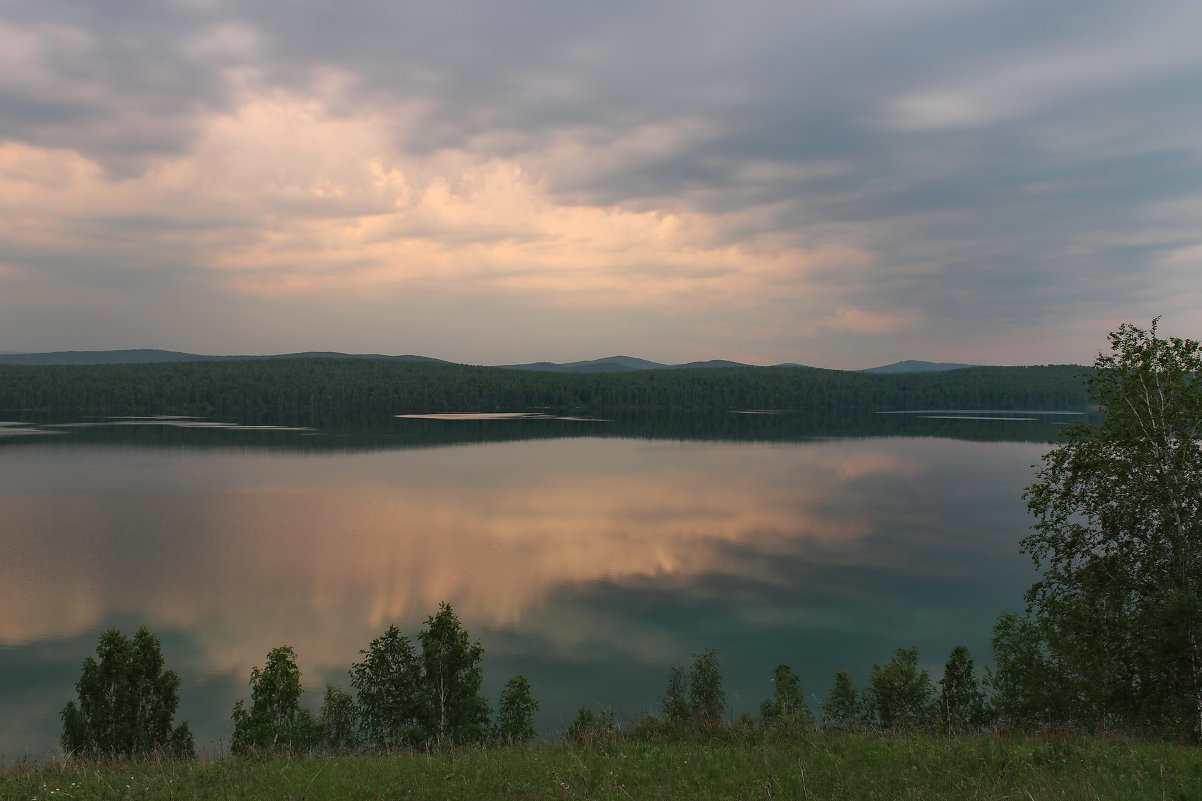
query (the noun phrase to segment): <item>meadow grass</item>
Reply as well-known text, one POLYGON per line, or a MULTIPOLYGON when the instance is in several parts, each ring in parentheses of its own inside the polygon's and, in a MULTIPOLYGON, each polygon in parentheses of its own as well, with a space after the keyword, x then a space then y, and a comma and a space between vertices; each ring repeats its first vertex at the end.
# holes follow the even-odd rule
POLYGON ((587 746, 563 743, 492 749, 462 748, 431 754, 356 755, 262 760, 237 759, 185 762, 160 761, 103 764, 57 763, 15 768, 0 775, 0 798, 27 801, 55 799, 230 799, 306 799, 670 799, 946 799, 1123 799, 1202 800, 1202 750, 1194 746, 1103 737, 990 735, 957 737, 817 733, 793 736, 640 738, 623 735, 587 746))

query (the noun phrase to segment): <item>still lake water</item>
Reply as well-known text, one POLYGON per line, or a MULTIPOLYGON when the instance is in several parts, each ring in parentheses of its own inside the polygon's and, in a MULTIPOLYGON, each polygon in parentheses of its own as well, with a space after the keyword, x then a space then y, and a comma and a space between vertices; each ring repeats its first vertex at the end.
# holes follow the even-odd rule
POLYGON ((229 740, 231 706, 246 695, 249 672, 276 645, 295 647, 310 707, 317 708, 326 681, 349 687, 347 669, 369 642, 394 623, 412 637, 441 601, 449 601, 485 650, 486 691, 493 703, 507 678, 524 673, 540 702, 539 731, 562 730, 582 705, 613 708, 621 718, 656 709, 671 667, 710 647, 718 651, 732 711, 756 711, 778 662, 793 665, 811 698, 825 697, 837 669, 848 669, 859 683, 897 647, 915 645, 936 678, 951 647, 962 642, 986 662, 990 627, 999 612, 1017 609, 1035 571, 1016 546, 1030 524, 1021 495, 1058 425, 1045 417, 1023 420, 908 420, 888 428, 868 414, 857 437, 854 421, 798 427, 783 416, 725 423, 720 437, 688 439, 680 425, 618 428, 611 422, 513 421, 462 422, 390 420, 373 430, 250 430, 127 424, 38 429, 57 433, 0 435, 0 759, 47 755, 55 750, 61 711, 101 630, 146 625, 162 639, 167 665, 181 674, 181 709, 203 749, 216 750, 229 740))

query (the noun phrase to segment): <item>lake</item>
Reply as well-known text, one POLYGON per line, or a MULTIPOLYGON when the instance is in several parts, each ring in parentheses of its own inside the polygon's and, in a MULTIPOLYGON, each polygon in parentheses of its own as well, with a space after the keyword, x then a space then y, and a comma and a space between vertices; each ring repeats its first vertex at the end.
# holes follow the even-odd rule
POLYGON ((874 415, 729 414, 698 418, 441 420, 405 419, 277 428, 191 419, 29 421, 10 411, 0 427, 0 755, 7 760, 53 753, 60 727, 58 716, 102 630, 115 625, 130 634, 143 623, 160 637, 168 667, 180 673, 181 718, 189 720, 201 749, 216 751, 229 741, 234 700, 248 697, 248 674, 274 646, 292 645, 304 677, 306 704, 317 709, 326 681, 349 687, 347 670, 371 640, 393 623, 412 637, 442 601, 450 602, 485 650, 485 690, 493 704, 508 677, 525 674, 541 706, 536 724, 542 733, 563 729, 581 706, 611 708, 623 719, 657 708, 671 667, 708 648, 717 649, 732 712, 757 711, 777 663, 788 663, 800 675, 814 710, 840 668, 861 682, 899 646, 915 646, 936 679, 951 647, 962 643, 986 663, 991 624, 1000 612, 1017 609, 1035 571, 1017 546, 1030 524, 1021 494, 1065 416, 963 409, 893 417, 874 415))

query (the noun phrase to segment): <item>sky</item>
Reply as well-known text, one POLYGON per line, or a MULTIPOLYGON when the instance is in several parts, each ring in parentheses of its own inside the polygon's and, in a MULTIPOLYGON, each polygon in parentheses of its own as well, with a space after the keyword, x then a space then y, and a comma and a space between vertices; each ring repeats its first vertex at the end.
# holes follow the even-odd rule
POLYGON ((151 347, 210 354, 323 350, 424 355, 473 364, 579 360, 622 353, 669 363, 715 358, 857 369, 907 359, 997 364, 1089 363, 1117 325, 1160 317, 1163 334, 1198 338, 1202 329, 1202 4, 1170 0, 1067 2, 1000 0, 687 1, 505 0, 0 0, 0 352, 151 347))

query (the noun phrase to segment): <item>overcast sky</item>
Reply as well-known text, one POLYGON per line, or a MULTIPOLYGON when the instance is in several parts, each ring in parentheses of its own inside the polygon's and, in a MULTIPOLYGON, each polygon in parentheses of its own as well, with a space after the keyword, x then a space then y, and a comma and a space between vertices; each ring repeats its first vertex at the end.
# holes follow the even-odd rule
POLYGON ((996 364, 1090 362, 1118 323, 1162 316, 1165 335, 1202 336, 1202 4, 1174 0, 1063 2, 1009 0, 815 0, 783 2, 571 0, 0 0, 0 351, 153 347, 217 354, 322 350, 419 354, 472 363, 584 359, 622 353, 668 362, 715 358, 860 369, 905 358, 996 364))

